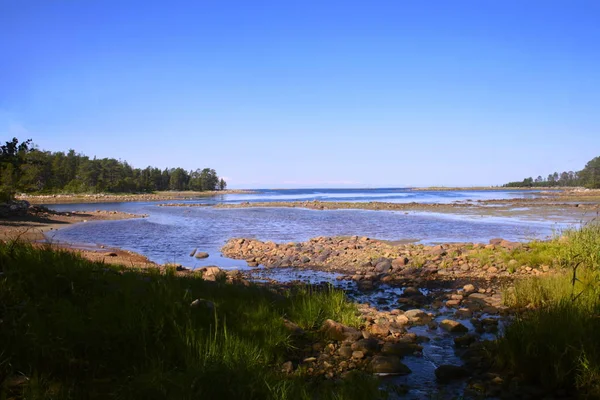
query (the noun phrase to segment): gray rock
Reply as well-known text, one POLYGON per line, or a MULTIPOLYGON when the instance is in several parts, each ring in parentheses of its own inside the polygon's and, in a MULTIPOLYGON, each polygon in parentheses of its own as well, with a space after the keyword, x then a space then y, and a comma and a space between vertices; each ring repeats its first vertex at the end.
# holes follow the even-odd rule
POLYGON ((205 252, 195 252, 195 257, 201 259, 209 257, 209 254, 205 252))
POLYGON ((376 272, 381 274, 390 272, 391 266, 392 266, 390 261, 388 260, 384 260, 386 261, 382 261, 376 264, 375 269, 376 272))

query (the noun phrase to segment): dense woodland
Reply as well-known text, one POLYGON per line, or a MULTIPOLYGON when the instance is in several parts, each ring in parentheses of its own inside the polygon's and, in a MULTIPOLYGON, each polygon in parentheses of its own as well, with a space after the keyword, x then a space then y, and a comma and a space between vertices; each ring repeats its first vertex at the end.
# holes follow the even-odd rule
POLYGON ((532 177, 526 178, 522 181, 510 182, 504 185, 506 187, 577 187, 600 188, 600 157, 596 157, 587 163, 583 170, 575 172, 572 171, 559 173, 555 172, 546 178, 539 176, 535 179, 532 177))
POLYGON ((168 168, 163 170, 150 166, 144 169, 134 168, 125 161, 108 158, 89 158, 70 149, 67 153, 38 150, 30 140, 20 142, 15 138, 0 147, 0 191, 11 193, 19 192, 34 193, 56 193, 60 192, 77 193, 87 192, 92 193, 106 192, 121 193, 148 192, 166 190, 175 190, 179 191, 190 190, 198 191, 221 190, 226 189, 226 182, 218 176, 214 169, 208 168, 187 171, 182 168, 168 168))

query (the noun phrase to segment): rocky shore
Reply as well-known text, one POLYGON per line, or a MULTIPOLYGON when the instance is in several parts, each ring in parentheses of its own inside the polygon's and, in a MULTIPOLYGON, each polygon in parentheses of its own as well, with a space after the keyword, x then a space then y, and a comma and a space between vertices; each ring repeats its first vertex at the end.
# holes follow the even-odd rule
MULTIPOLYGON (((567 217, 577 220, 586 221, 593 219, 600 210, 600 195, 597 191, 589 194, 576 193, 564 194, 553 192, 539 197, 468 201, 459 201, 451 203, 420 203, 416 202, 404 203, 395 203, 374 201, 364 202, 302 201, 280 202, 247 202, 236 204, 218 204, 214 208, 243 208, 266 207, 291 208, 303 208, 315 210, 337 210, 346 209, 399 212, 409 213, 414 212, 427 212, 478 217, 486 216, 491 217, 510 217, 523 218, 529 220, 563 220, 567 217)), ((180 203, 169 206, 192 207, 199 206, 195 204, 190 204, 180 203)))
MULTIPOLYGON (((411 374, 410 360, 421 360, 433 351, 431 347, 446 343, 454 355, 453 359, 435 363, 434 380, 439 385, 461 382, 459 396, 470 398, 484 398, 498 396, 524 398, 541 395, 537 388, 521 384, 518 377, 508 376, 495 369, 486 349, 504 324, 509 322, 514 312, 503 300, 510 293, 512 280, 554 273, 551 266, 527 261, 533 250, 531 244, 511 242, 498 238, 486 243, 460 243, 429 246, 381 241, 363 237, 318 237, 302 243, 281 244, 243 238, 230 240, 221 250, 226 257, 246 260, 249 266, 256 266, 263 279, 276 269, 315 270, 339 273, 336 280, 346 283, 345 290, 352 299, 373 299, 358 305, 363 324, 359 330, 328 320, 321 329, 327 341, 305 348, 301 358, 284 364, 281 369, 292 372, 294 368, 308 368, 315 373, 331 377, 355 369, 367 370, 378 374, 399 376, 411 374)), ((281 286, 279 282, 267 279, 268 285, 281 286)), ((244 275, 249 279, 254 279, 251 272, 244 275)), ((414 389, 408 384, 406 390, 414 389)))
POLYGON ((202 192, 188 191, 169 191, 150 193, 126 194, 101 193, 95 194, 64 194, 42 195, 33 195, 21 194, 17 196, 18 199, 27 201, 33 204, 52 204, 75 203, 90 203, 113 202, 159 201, 174 200, 189 200, 206 197, 229 194, 244 194, 253 193, 252 191, 244 190, 225 190, 221 191, 206 191, 202 192))

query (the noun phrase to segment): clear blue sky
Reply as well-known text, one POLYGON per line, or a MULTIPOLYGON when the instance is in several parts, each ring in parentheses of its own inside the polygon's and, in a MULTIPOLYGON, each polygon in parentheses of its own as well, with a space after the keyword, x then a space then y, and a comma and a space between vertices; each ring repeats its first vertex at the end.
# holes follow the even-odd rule
POLYGON ((499 184, 531 175, 581 169, 588 160, 600 154, 600 1, 507 0, 353 1, 231 1, 223 0, 165 1, 89 0, 0 0, 0 139, 31 138, 43 149, 57 151, 72 148, 89 156, 121 158, 138 167, 152 166, 213 167, 234 187, 354 187, 499 184))

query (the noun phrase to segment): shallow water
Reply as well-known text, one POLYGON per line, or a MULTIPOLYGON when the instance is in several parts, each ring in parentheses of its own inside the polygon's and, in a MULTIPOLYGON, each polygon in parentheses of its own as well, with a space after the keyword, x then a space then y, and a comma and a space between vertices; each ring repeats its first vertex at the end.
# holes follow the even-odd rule
MULTIPOLYGON (((382 384, 401 385, 409 388, 409 392, 398 397, 390 394, 390 399, 459 398, 464 390, 466 380, 461 380, 450 383, 439 384, 435 376, 435 369, 441 365, 463 365, 462 361, 455 351, 454 338, 461 335, 446 332, 439 328, 431 330, 427 325, 407 327, 407 331, 429 339, 421 344, 423 349, 420 355, 406 356, 401 361, 411 369, 411 374, 403 376, 392 376, 382 377, 382 384)), ((272 279, 281 282, 301 282, 311 284, 317 284, 328 283, 335 287, 345 290, 349 299, 358 303, 365 303, 381 311, 390 311, 399 307, 398 300, 404 289, 383 284, 371 291, 358 291, 356 282, 347 280, 338 280, 340 274, 328 272, 294 268, 256 268, 251 271, 251 280, 260 282, 272 279)), ((447 318, 459 321, 473 332, 475 328, 469 319, 459 318, 454 317, 455 309, 443 308, 436 310, 424 306, 425 311, 435 314, 434 320, 438 323, 447 318)), ((484 340, 491 340, 495 338, 495 334, 487 333, 480 336, 484 340)), ((485 314, 481 317, 498 318, 493 316, 485 314)), ((426 289, 420 289, 423 294, 429 294, 426 289)))
MULTIPOLYGON (((522 241, 551 236, 554 230, 578 221, 548 222, 499 217, 488 217, 418 212, 355 210, 313 210, 297 208, 253 208, 225 209, 209 207, 159 207, 157 202, 111 203, 50 205, 48 207, 61 211, 84 210, 114 210, 150 215, 144 219, 91 222, 70 226, 46 235, 53 241, 114 246, 138 252, 159 263, 173 262, 192 267, 215 265, 227 268, 245 268, 245 262, 233 260, 221 256, 219 250, 231 237, 247 237, 278 242, 304 241, 316 236, 357 235, 390 240, 412 239, 426 244, 440 242, 486 242, 493 237, 501 237, 509 240, 522 241), (209 259, 199 260, 188 256, 195 247, 210 254, 209 259)), ((410 192, 400 189, 340 190, 295 190, 263 191, 253 194, 235 194, 186 201, 207 204, 263 201, 302 200, 387 201, 420 201, 447 202, 472 199, 535 196, 533 192, 491 192, 487 191, 457 192, 410 192)))
MULTIPOLYGON (((562 218, 561 223, 511 218, 417 212, 353 210, 330 210, 322 211, 294 208, 253 208, 225 209, 209 207, 159 207, 156 202, 49 205, 54 209, 62 211, 81 210, 115 210, 140 214, 149 214, 149 218, 117 221, 102 221, 73 225, 49 234, 48 239, 74 243, 101 244, 129 249, 145 255, 155 262, 175 262, 192 267, 215 265, 227 268, 249 269, 244 261, 230 259, 220 256, 219 248, 231 237, 248 237, 278 242, 301 241, 317 236, 357 235, 390 240, 414 239, 423 243, 448 242, 486 242, 495 236, 517 241, 548 237, 556 229, 579 222, 562 218), (210 254, 209 259, 197 260, 188 255, 195 247, 210 254)), ((399 189, 379 189, 375 190, 298 190, 264 191, 254 194, 222 196, 186 201, 207 204, 267 201, 293 201, 297 200, 346 201, 432 202, 443 203, 461 201, 536 196, 531 192, 410 192, 399 189)), ((454 349, 453 334, 421 327, 409 327, 409 331, 431 339, 423 345, 422 355, 406 357, 402 361, 414 372, 404 377, 385 377, 383 382, 407 385, 411 390, 399 398, 457 398, 464 388, 464 381, 448 385, 438 385, 433 371, 441 364, 463 364, 454 349)), ((396 309, 403 289, 382 285, 376 290, 369 292, 358 292, 355 282, 338 280, 339 274, 299 269, 269 269, 259 268, 253 270, 255 280, 300 281, 314 284, 325 282, 346 290, 349 298, 360 303, 368 303, 380 310, 396 309)), ((436 321, 453 316, 453 310, 444 309, 435 311, 425 309, 436 313, 436 321)), ((459 320, 466 326, 473 328, 469 320, 459 320)))

